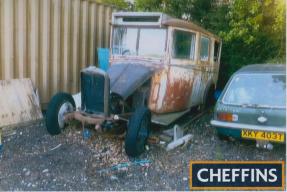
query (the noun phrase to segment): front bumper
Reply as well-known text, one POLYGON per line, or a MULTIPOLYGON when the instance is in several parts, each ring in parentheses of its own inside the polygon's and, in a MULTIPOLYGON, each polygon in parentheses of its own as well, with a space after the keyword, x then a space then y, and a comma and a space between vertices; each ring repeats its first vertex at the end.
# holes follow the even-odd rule
POLYGON ((74 119, 79 121, 83 124, 95 124, 93 125, 101 124, 105 121, 115 121, 119 120, 119 119, 118 115, 105 116, 104 114, 92 114, 86 113, 82 111, 76 111, 69 113, 65 114, 64 118, 65 119, 63 120, 67 122, 74 119))
POLYGON ((211 120, 211 122, 210 122, 212 126, 220 128, 226 128, 238 130, 246 129, 250 130, 259 131, 273 132, 284 133, 286 134, 286 129, 282 127, 283 128, 269 126, 265 126, 253 125, 238 123, 224 122, 216 120, 211 120))

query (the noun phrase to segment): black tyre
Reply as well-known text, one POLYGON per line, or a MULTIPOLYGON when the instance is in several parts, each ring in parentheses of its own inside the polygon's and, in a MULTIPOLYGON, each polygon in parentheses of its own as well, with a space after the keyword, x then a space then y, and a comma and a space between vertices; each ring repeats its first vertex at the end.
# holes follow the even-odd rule
POLYGON ((128 124, 128 128, 125 140, 125 150, 127 155, 133 157, 135 157, 139 155, 144 152, 146 143, 149 135, 151 124, 151 113, 149 109, 145 107, 139 107, 131 117, 128 124))
POLYGON ((211 86, 208 90, 206 94, 204 102, 201 107, 201 111, 205 111, 215 105, 216 101, 214 97, 215 90, 214 86, 211 86))
POLYGON ((75 103, 73 98, 70 94, 66 93, 57 93, 51 100, 48 106, 46 114, 46 124, 47 130, 51 135, 55 135, 59 134, 64 127, 65 123, 63 118, 64 116, 67 112, 71 112, 73 111, 75 107, 75 103))

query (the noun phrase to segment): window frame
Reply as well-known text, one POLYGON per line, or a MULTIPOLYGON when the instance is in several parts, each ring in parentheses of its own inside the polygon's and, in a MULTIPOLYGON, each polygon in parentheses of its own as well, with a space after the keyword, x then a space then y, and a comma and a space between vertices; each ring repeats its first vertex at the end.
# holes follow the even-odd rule
MULTIPOLYGON (((123 28, 128 28, 137 29, 136 49, 136 54, 134 55, 129 55, 127 56, 136 57, 151 57, 149 56, 139 55, 139 51, 140 33, 141 29, 160 29, 165 30, 164 54, 165 53, 167 52, 168 31, 168 29, 167 27, 153 26, 138 26, 122 25, 118 25, 120 26, 115 26, 112 28, 111 49, 111 55, 113 56, 120 57, 125 56, 120 54, 115 54, 113 53, 114 37, 115 29, 118 28, 125 27, 123 28)), ((161 58, 165 56, 163 55, 159 57, 154 57, 157 58, 161 58)))
POLYGON ((213 51, 213 62, 218 63, 219 63, 220 59, 221 46, 221 42, 217 40, 214 40, 213 51), (218 50, 215 58, 215 45, 218 44, 218 50))
POLYGON ((199 44, 200 42, 199 56, 199 60, 202 62, 209 62, 210 58, 210 48, 211 42, 210 44, 211 40, 207 35, 203 35, 203 33, 200 37, 199 44), (202 60, 201 54, 202 52, 201 53, 202 49, 201 50, 202 46, 202 40, 203 38, 208 39, 208 47, 207 58, 206 60, 202 60))
MULTIPOLYGON (((195 61, 196 55, 196 45, 197 33, 194 31, 186 30, 178 28, 175 28, 172 30, 171 39, 172 37, 171 54, 172 59, 179 60, 186 60, 195 61), (195 36, 193 37, 195 38, 191 37, 191 40, 194 39, 193 43, 194 42, 193 46, 194 50, 193 52, 193 56, 191 59, 190 55, 191 57, 191 50, 190 48, 189 58, 185 58, 175 57, 174 51, 175 43, 176 45, 175 40, 175 33, 176 31, 185 32, 191 34, 191 36, 195 36)), ((192 47, 192 44, 190 44, 190 47, 192 47)))
POLYGON ((160 27, 139 27, 138 30, 137 48, 137 56, 147 57, 151 57, 152 56, 148 56, 140 55, 139 54, 140 41, 141 29, 158 29, 165 30, 165 37, 164 46, 163 55, 158 57, 152 57, 153 58, 160 58, 164 57, 165 54, 167 50, 167 46, 168 32, 168 28, 160 27))

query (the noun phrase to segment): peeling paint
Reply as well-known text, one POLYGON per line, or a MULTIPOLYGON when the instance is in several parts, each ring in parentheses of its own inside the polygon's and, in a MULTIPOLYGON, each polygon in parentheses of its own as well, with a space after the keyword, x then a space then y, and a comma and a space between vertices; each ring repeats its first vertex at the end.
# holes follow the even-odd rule
POLYGON ((157 109, 158 109, 162 108, 164 104, 163 101, 164 103, 164 98, 166 93, 167 85, 168 84, 167 81, 167 75, 165 71, 161 74, 160 78, 160 82, 159 86, 158 97, 156 105, 157 105, 156 108, 157 109))
POLYGON ((165 68, 155 74, 152 79, 151 92, 152 96, 149 101, 149 107, 153 112, 158 113, 164 113, 181 111, 189 107, 188 106, 189 98, 192 92, 194 74, 193 70, 187 70, 186 68, 175 66, 166 66, 165 68))

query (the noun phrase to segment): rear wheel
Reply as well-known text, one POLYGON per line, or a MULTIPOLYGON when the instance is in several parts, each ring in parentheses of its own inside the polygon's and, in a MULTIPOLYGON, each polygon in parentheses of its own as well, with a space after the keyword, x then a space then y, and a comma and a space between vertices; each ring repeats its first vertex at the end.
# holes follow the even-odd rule
POLYGON ((145 107, 139 107, 134 113, 131 117, 128 124, 128 128, 125 140, 125 150, 128 156, 134 157, 139 155, 144 152, 146 143, 149 135, 151 124, 151 113, 149 109, 145 107))
POLYGON ((201 110, 204 111, 210 108, 215 105, 216 102, 214 94, 215 94, 215 88, 214 86, 210 86, 210 87, 207 92, 205 97, 204 102, 201 107, 201 110))
POLYGON ((65 114, 73 111, 75 107, 75 103, 73 98, 70 94, 66 93, 57 93, 51 100, 48 106, 47 112, 46 115, 46 124, 47 130, 51 135, 55 135, 59 134, 64 127, 65 126, 64 117, 65 114))

